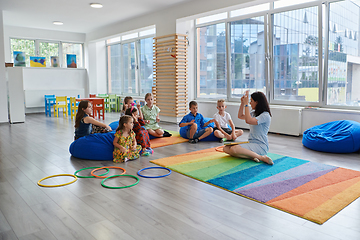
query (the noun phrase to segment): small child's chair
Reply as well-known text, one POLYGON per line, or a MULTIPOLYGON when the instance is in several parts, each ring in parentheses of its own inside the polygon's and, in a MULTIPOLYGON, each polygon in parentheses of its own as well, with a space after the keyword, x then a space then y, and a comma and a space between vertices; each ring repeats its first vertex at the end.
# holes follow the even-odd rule
POLYGON ((48 113, 51 118, 51 109, 55 103, 55 95, 44 95, 45 105, 45 113, 47 117, 48 113))
POLYGON ((116 94, 109 94, 109 102, 108 109, 107 109, 110 113, 113 109, 115 113, 116 112, 118 111, 118 105, 117 107, 118 101, 117 103, 117 98, 116 94))
POLYGON ((54 106, 54 114, 57 118, 59 114, 59 108, 62 108, 63 110, 63 115, 68 116, 68 112, 67 107, 68 107, 67 100, 67 96, 56 96, 56 102, 54 106))
POLYGON ((74 116, 74 118, 76 117, 77 109, 78 108, 77 105, 76 98, 74 97, 70 97, 70 115, 72 120, 74 116))
POLYGON ((102 117, 104 121, 104 115, 105 117, 104 110, 104 100, 102 99, 94 99, 93 101, 92 99, 93 109, 93 116, 94 118, 98 116, 99 120, 102 117))

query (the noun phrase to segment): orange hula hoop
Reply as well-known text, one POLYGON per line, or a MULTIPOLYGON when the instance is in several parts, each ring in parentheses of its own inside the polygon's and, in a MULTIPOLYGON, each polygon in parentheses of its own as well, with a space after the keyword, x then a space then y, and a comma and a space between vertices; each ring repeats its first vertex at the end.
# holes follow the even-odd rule
POLYGON ((105 166, 107 167, 103 167, 95 169, 91 171, 91 175, 97 178, 107 178, 107 176, 100 176, 93 173, 95 172, 102 169, 118 169, 123 170, 123 173, 119 174, 121 175, 126 173, 126 170, 124 168, 113 166, 105 166))

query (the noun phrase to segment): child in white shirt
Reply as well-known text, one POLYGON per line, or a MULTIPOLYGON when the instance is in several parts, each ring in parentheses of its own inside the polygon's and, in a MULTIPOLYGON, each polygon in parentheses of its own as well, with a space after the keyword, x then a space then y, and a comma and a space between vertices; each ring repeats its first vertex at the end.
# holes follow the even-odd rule
POLYGON ((220 98, 217 102, 217 108, 219 112, 215 113, 213 117, 215 121, 214 122, 216 126, 214 129, 214 135, 219 138, 221 143, 224 138, 226 138, 226 140, 235 140, 235 139, 243 134, 243 130, 236 130, 230 114, 225 111, 226 107, 225 100, 220 98), (228 124, 230 125, 231 129, 229 127, 228 129, 228 124))

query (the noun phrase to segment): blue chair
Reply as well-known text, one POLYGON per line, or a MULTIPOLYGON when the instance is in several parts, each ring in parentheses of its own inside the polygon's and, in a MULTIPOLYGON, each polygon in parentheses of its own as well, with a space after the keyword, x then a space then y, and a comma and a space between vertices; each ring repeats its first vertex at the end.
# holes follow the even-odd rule
POLYGON ((52 108, 54 104, 55 106, 56 99, 55 95, 44 95, 45 105, 45 113, 47 117, 48 113, 51 118, 51 108, 52 108))

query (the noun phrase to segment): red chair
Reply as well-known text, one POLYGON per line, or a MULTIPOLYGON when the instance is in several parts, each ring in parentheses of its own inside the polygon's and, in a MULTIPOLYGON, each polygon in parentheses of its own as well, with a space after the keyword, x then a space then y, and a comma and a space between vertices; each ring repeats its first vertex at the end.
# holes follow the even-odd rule
POLYGON ((102 117, 104 121, 104 115, 105 117, 104 110, 104 99, 94 99, 90 102, 92 102, 93 108, 93 117, 97 117, 97 115, 100 119, 102 117))
POLYGON ((89 94, 89 98, 96 98, 96 94, 89 94))

